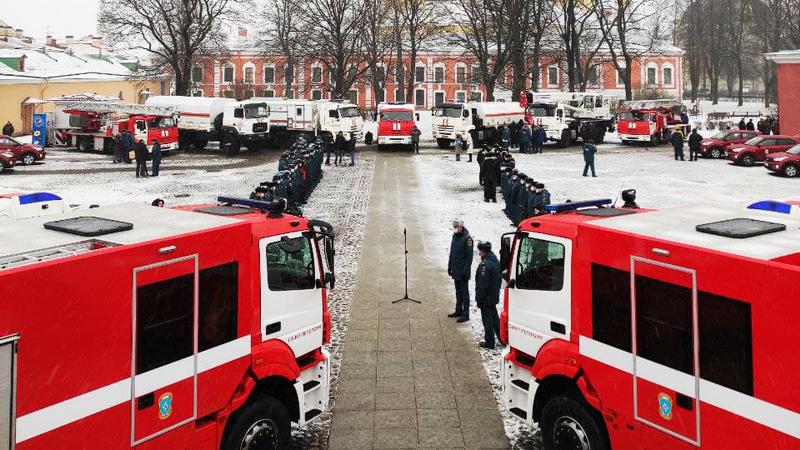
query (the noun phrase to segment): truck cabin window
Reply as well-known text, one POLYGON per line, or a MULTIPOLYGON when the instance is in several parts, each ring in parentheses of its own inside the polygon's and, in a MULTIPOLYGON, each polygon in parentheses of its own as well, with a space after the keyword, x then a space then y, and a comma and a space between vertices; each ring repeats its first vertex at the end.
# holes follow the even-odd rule
POLYGON ((354 107, 347 107, 345 108, 341 108, 340 107, 339 112, 342 118, 351 118, 358 117, 359 113, 358 108, 354 107))
POLYGON ((563 288, 565 261, 565 248, 562 244, 529 237, 524 237, 521 242, 516 267, 516 287, 520 289, 546 291, 559 291, 563 288))
POLYGON ((268 286, 271 291, 285 291, 311 289, 315 288, 315 270, 311 243, 308 238, 298 237, 296 238, 284 238, 279 241, 267 245, 266 249, 268 286))
POLYGON ((532 116, 537 117, 551 117, 555 116, 555 111, 556 111, 554 107, 550 107, 543 105, 532 105, 528 107, 528 111, 532 116))
POLYGON ((243 108, 235 108, 234 111, 234 117, 237 118, 243 118, 244 114, 243 113, 243 108))
POLYGON ((260 103, 258 104, 250 104, 245 106, 244 109, 245 118, 250 119, 264 118, 269 116, 269 110, 265 103, 260 103))
POLYGON ((441 117, 456 118, 461 117, 461 113, 462 109, 461 107, 439 107, 433 109, 433 115, 437 117, 441 117))
POLYGON ((147 123, 147 129, 167 128, 175 126, 174 121, 171 117, 163 117, 159 118, 150 119, 147 123))
POLYGON ((147 129, 146 122, 142 121, 137 121, 136 124, 136 129, 140 131, 143 131, 147 129))
POLYGON ((381 120, 392 121, 409 121, 413 120, 412 112, 408 111, 385 111, 381 113, 381 120))
POLYGON ((338 119, 339 117, 339 112, 336 110, 329 110, 329 118, 338 119))

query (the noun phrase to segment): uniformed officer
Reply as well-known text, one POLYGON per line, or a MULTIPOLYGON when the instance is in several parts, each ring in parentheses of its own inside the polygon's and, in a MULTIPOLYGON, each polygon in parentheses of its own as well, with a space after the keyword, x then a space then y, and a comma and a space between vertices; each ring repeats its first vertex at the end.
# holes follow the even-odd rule
POLYGON ((497 173, 499 163, 497 154, 494 152, 489 152, 484 155, 483 162, 481 165, 480 172, 481 183, 484 189, 484 201, 487 202, 491 201, 496 203, 496 199, 497 185, 496 187, 497 173))
POLYGON ((495 336, 500 340, 500 325, 497 307, 501 282, 500 264, 492 250, 491 242, 482 242, 477 245, 481 261, 476 270, 475 287, 476 303, 480 310, 484 329, 484 341, 479 344, 483 349, 495 349, 495 336))
POLYGON ((455 311, 447 316, 453 318, 458 317, 457 323, 465 322, 469 320, 469 292, 468 283, 470 278, 473 255, 473 240, 465 226, 462 220, 454 220, 452 224, 453 228, 453 233, 449 255, 448 270, 448 274, 454 280, 456 300, 455 311))
POLYGON ((250 195, 249 199, 254 200, 265 201, 265 197, 267 192, 267 188, 263 186, 259 186, 255 188, 255 189, 250 195))
POLYGON ((538 215, 546 214, 545 207, 551 203, 550 194, 543 183, 536 183, 535 188, 537 196, 537 201, 535 205, 535 209, 534 214, 538 215))

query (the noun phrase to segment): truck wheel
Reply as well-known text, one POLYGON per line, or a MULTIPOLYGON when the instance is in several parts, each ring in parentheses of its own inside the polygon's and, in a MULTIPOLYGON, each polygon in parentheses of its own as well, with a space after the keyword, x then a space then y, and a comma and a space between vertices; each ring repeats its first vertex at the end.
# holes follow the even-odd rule
POLYGON ((575 399, 569 396, 562 395, 551 398, 543 407, 540 423, 544 448, 548 450, 609 450, 609 447, 602 418, 587 405, 584 401, 575 399))
POLYGON ((197 150, 201 150, 201 151, 205 149, 208 143, 208 139, 196 139, 193 143, 194 148, 197 150))
POLYGON ((753 155, 749 154, 745 154, 742 158, 741 160, 743 165, 747 167, 752 167, 755 163, 755 159, 753 155))
POLYGON ((604 143, 605 137, 605 131, 602 127, 597 129, 597 133, 596 142, 594 143, 600 144, 604 143))
POLYGON ((717 159, 721 158, 722 154, 722 151, 718 148, 715 147, 710 150, 709 153, 712 158, 717 159))
POLYGON ((562 148, 566 148, 572 145, 572 140, 571 133, 569 129, 562 131, 561 139, 557 141, 558 146, 562 148))
POLYGON ((78 140, 77 145, 79 150, 84 152, 89 151, 90 151, 92 146, 91 147, 90 139, 84 136, 82 136, 78 138, 78 140))
POLYGON ((291 434, 290 421, 287 409, 282 403, 272 397, 264 396, 251 401, 233 415, 228 424, 222 446, 223 450, 275 450, 287 448, 291 434))
POLYGON ((450 147, 452 142, 451 140, 447 139, 437 138, 437 144, 440 149, 445 149, 450 147))
POLYGON ((800 174, 800 171, 796 165, 792 164, 788 164, 784 167, 783 171, 784 175, 791 178, 796 177, 800 174))

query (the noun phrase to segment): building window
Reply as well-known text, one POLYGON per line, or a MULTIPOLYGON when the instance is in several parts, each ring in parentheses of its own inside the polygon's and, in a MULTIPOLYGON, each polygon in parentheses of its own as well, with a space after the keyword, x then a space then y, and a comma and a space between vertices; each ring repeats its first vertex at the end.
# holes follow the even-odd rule
POLYGON ((549 66, 548 67, 548 86, 558 86, 559 84, 559 71, 557 66, 553 65, 549 66))
POLYGON ((438 66, 434 68, 434 82, 437 83, 444 83, 445 79, 445 68, 442 66, 438 66))
POLYGON ((223 82, 226 83, 233 83, 234 81, 234 67, 232 66, 225 66, 223 70, 223 82))
POLYGON ((375 92, 375 100, 376 104, 385 102, 386 95, 386 91, 383 89, 376 89, 375 92))
POLYGON ((254 81, 254 76, 255 68, 250 66, 244 68, 244 83, 247 83, 252 84, 254 81))
POLYGON ((480 68, 477 66, 473 66, 471 69, 471 80, 472 84, 479 84, 482 82, 482 78, 480 68))
POLYGON ((401 90, 398 88, 397 87, 394 91, 394 96, 395 102, 404 102, 405 100, 401 95, 401 90))
POLYGON ((466 71, 467 73, 467 68, 463 66, 457 66, 456 69, 456 83, 459 84, 464 84, 467 82, 467 78, 466 71))
POLYGON ((424 107, 425 105, 425 90, 421 89, 417 89, 416 91, 415 89, 415 105, 424 107))
POLYGON ((375 80, 381 82, 385 82, 386 80, 386 71, 385 67, 381 66, 376 66, 375 68, 375 72, 374 76, 375 80))
POLYGON ((294 90, 287 90, 285 93, 285 97, 288 99, 294 99, 295 97, 295 95, 294 90))
POLYGON ((476 102, 481 102, 482 100, 482 92, 480 91, 472 91, 471 94, 471 101, 476 102))
POLYGON ((559 291, 563 288, 565 260, 565 247, 561 244, 534 238, 527 237, 522 240, 517 258, 516 275, 516 288, 521 289, 547 291, 559 291))
POLYGON ((198 346, 200 351, 204 351, 235 339, 237 335, 238 301, 238 262, 230 263, 201 270, 199 280, 199 311, 198 315, 199 325, 198 346))
POLYGON ((312 70, 312 78, 311 82, 317 84, 321 83, 322 81, 322 68, 320 67, 313 67, 312 70))
POLYGON ((136 288, 136 374, 141 374, 191 356, 194 352, 194 274, 188 274, 136 288))
POLYGON ((275 68, 273 67, 264 67, 264 83, 267 84, 273 84, 275 81, 275 68))
POLYGON ((698 293, 698 305, 700 345, 700 373, 702 378, 748 395, 753 395, 752 327, 751 322, 751 306, 747 303, 703 292, 698 293))
POLYGON ((192 70, 192 81, 196 83, 202 83, 204 82, 203 77, 203 68, 200 66, 195 66, 192 70))
POLYGON ((356 89, 351 89, 348 94, 348 98, 351 104, 358 105, 359 93, 360 92, 356 89))
POLYGON ((657 84, 657 71, 656 67, 647 67, 646 72, 646 80, 647 84, 652 86, 657 84))
POLYGON ((192 96, 197 97, 202 97, 203 95, 203 91, 198 89, 197 89, 192 91, 192 96))
POLYGON ((262 97, 269 98, 273 98, 274 96, 274 91, 272 90, 262 90, 261 95, 262 97))
POLYGON ((322 98, 322 91, 318 89, 314 89, 313 91, 312 89, 312 100, 321 100, 322 98))
POLYGON ((425 82, 425 67, 423 66, 416 66, 415 69, 415 82, 417 83, 421 83, 425 82))
POLYGON ((466 101, 466 92, 464 91, 457 91, 456 94, 456 101, 462 103, 466 101))
POLYGON ((671 67, 664 67, 663 70, 663 84, 666 85, 673 85, 673 68, 671 67))
POLYGON ((434 106, 438 106, 445 102, 445 92, 441 91, 436 91, 434 94, 434 106))
POLYGON ((625 84, 624 76, 625 76, 626 67, 625 65, 621 65, 616 71, 616 82, 617 86, 624 86, 625 84))

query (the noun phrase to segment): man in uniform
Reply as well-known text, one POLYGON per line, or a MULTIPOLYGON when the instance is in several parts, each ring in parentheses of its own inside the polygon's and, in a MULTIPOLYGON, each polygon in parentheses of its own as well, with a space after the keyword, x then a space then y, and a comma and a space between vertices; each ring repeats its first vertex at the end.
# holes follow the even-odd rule
POLYGON ((551 203, 550 194, 543 183, 535 183, 535 191, 537 196, 537 200, 534 207, 533 215, 540 215, 545 214, 545 207, 551 203))
POLYGON ((411 135, 412 150, 413 152, 418 154, 419 152, 419 143, 421 132, 415 124, 411 135))
POLYGON ((455 311, 447 316, 453 318, 458 317, 457 322, 461 323, 469 321, 469 292, 468 283, 470 278, 473 255, 473 240, 465 226, 462 220, 456 220, 452 222, 453 228, 453 233, 450 250, 448 266, 448 275, 454 280, 456 299, 455 311))
POLYGON ((697 128, 694 128, 688 139, 689 149, 690 150, 689 159, 691 161, 697 161, 700 150, 701 144, 703 138, 698 132, 697 128))
POLYGON ((595 155, 597 151, 596 147, 592 142, 586 141, 583 145, 583 156, 585 163, 583 174, 584 177, 588 176, 589 169, 591 169, 592 177, 596 177, 595 168, 594 161, 595 163, 595 155))
POLYGON ((492 250, 491 242, 481 242, 477 246, 481 260, 476 271, 475 286, 476 303, 480 310, 484 329, 484 341, 479 344, 484 349, 495 349, 495 336, 500 340, 500 323, 497 308, 501 283, 500 263, 492 250))
POLYGON ((481 183, 484 189, 484 201, 487 202, 491 201, 496 203, 496 188, 497 172, 499 163, 497 154, 494 152, 489 152, 484 155, 483 162, 480 167, 480 173, 481 183))

